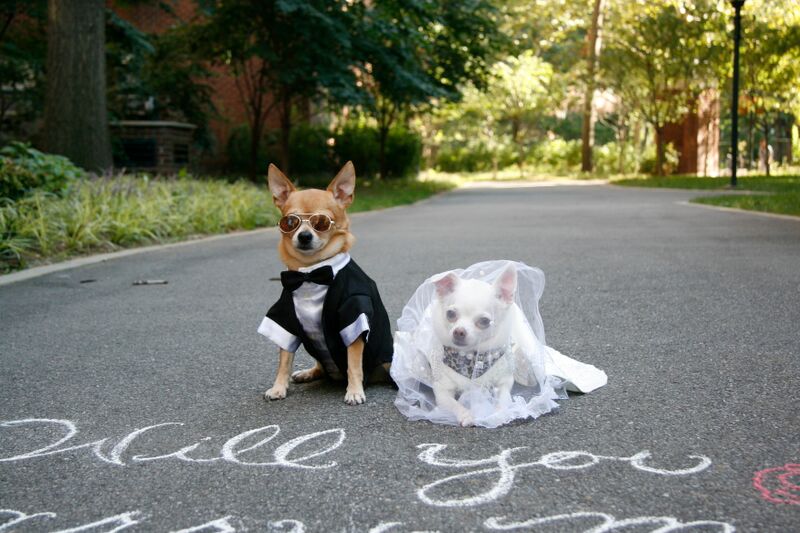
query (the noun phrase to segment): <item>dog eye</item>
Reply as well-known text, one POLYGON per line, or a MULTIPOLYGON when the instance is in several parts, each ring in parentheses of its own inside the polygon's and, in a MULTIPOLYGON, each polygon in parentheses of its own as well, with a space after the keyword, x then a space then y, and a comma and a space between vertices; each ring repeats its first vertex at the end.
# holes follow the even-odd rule
POLYGON ((446 313, 446 317, 448 321, 453 322, 458 318, 458 314, 455 310, 449 309, 446 313))
POLYGON ((476 325, 479 329, 484 329, 488 328, 491 324, 491 320, 487 317, 482 317, 478 319, 477 319, 475 323, 476 325))

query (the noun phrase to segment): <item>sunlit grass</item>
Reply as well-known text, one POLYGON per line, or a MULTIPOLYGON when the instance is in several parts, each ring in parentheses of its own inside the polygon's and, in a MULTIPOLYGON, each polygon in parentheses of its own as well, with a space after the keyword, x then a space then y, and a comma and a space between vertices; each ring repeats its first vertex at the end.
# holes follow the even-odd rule
MULTIPOLYGON (((766 212, 800 216, 800 175, 783 175, 779 176, 743 176, 737 178, 737 191, 749 191, 757 194, 732 194, 695 198, 691 202, 766 212)), ((672 176, 617 180, 612 182, 617 185, 641 187, 733 191, 730 187, 730 178, 724 177, 719 178, 684 176, 672 176)))
POLYGON ((528 168, 521 174, 517 167, 509 167, 498 171, 464 172, 451 173, 428 170, 423 174, 430 179, 451 181, 460 185, 464 183, 490 181, 511 182, 518 181, 523 182, 568 179, 582 180, 591 179, 604 179, 608 177, 595 174, 576 171, 528 168))

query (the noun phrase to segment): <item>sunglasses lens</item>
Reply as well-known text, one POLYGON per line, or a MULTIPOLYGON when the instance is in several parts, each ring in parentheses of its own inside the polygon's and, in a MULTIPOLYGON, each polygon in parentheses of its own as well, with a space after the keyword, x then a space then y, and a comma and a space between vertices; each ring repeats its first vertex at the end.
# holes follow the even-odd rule
POLYGON ((331 219, 325 215, 316 214, 309 217, 309 222, 315 231, 324 232, 329 230, 331 226, 331 219))
POLYGON ((295 215, 290 215, 282 217, 279 221, 279 226, 280 230, 286 233, 292 232, 298 228, 301 222, 300 218, 295 215))

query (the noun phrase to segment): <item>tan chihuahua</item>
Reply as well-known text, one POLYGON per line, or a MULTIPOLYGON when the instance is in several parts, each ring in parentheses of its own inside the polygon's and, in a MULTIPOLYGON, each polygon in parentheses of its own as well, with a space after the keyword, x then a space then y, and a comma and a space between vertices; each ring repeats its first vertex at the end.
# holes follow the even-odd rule
POLYGON ((353 203, 355 186, 355 170, 351 162, 347 162, 325 190, 313 189, 298 191, 287 177, 273 164, 268 167, 268 184, 275 204, 283 214, 278 225, 283 235, 278 245, 279 256, 289 270, 281 273, 283 288, 280 299, 267 313, 258 331, 280 347, 280 359, 278 371, 274 384, 264 395, 267 400, 285 399, 295 351, 302 344, 316 361, 314 367, 291 374, 292 380, 297 383, 313 381, 328 375, 332 379, 347 379, 345 402, 350 405, 365 403, 364 376, 388 371, 393 349, 389 321, 375 284, 350 257, 348 253, 355 241, 346 210, 353 203))

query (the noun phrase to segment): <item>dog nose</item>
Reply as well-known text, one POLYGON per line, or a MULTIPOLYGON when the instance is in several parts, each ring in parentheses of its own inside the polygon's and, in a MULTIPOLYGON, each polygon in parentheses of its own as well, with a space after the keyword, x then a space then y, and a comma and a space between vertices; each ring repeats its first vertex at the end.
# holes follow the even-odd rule
POLYGON ((311 232, 307 231, 303 231, 298 234, 298 239, 299 243, 305 245, 310 244, 313 239, 313 236, 311 232))
POLYGON ((458 327, 453 330, 453 337, 455 340, 462 341, 465 339, 467 334, 466 330, 462 327, 458 327))

